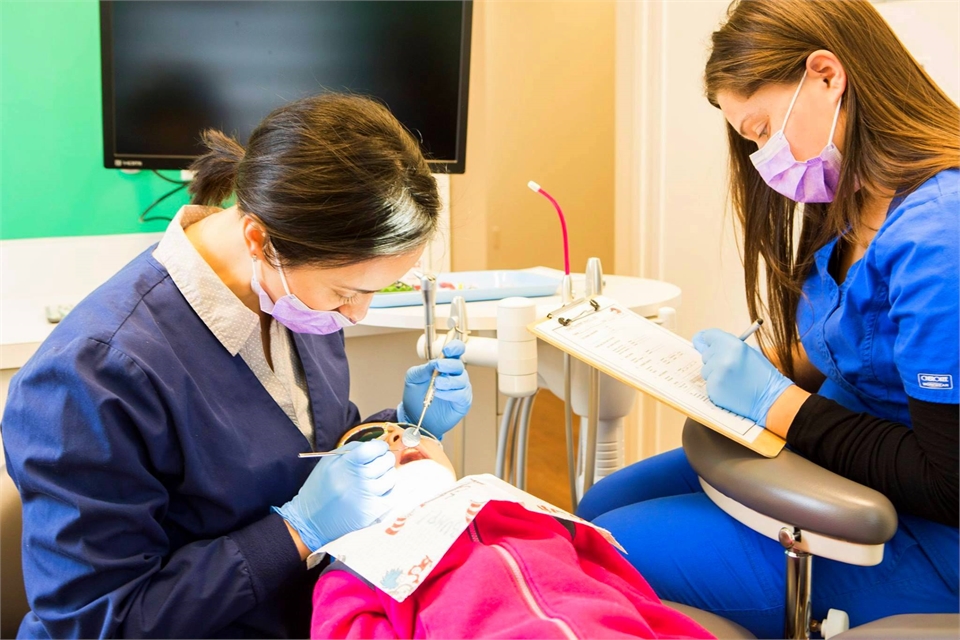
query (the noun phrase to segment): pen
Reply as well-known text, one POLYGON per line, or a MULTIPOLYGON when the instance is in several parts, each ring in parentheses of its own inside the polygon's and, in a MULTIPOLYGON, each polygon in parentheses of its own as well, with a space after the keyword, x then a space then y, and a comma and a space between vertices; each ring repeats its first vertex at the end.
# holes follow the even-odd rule
POLYGON ((753 324, 738 337, 739 340, 744 341, 754 334, 760 327, 764 323, 763 319, 757 319, 753 324))

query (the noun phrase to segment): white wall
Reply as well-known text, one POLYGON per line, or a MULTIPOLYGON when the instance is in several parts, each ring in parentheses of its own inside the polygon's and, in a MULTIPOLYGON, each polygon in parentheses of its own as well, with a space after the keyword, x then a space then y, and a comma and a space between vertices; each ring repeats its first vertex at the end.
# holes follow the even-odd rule
POLYGON ((561 203, 570 232, 571 268, 582 272, 588 257, 599 256, 608 272, 613 268, 614 115, 615 21, 617 3, 612 0, 478 0, 474 2, 466 173, 451 177, 453 248, 453 267, 457 270, 520 268, 539 266, 562 268, 562 248, 559 224, 551 206, 527 188, 527 181, 536 180, 561 203))
MULTIPOLYGON (((729 218, 725 218, 725 180, 726 152, 722 115, 703 98, 702 77, 710 33, 718 27, 728 3, 724 0, 678 1, 655 1, 618 4, 617 139, 616 273, 666 280, 681 287, 683 299, 678 316, 678 333, 688 338, 700 329, 714 326, 737 332, 748 325, 743 289, 743 277, 729 218)), ((627 459, 641 458, 679 446, 683 416, 651 399, 643 399, 639 415, 640 435, 627 459)))
POLYGON ((886 2, 876 2, 876 7, 911 53, 952 100, 960 104, 960 0, 895 0, 886 2))

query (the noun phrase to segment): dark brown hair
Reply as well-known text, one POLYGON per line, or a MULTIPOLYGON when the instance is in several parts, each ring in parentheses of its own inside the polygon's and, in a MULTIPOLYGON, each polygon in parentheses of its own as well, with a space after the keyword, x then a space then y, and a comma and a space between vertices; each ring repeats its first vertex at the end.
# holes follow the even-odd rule
POLYGON ((859 213, 867 197, 891 192, 905 195, 942 170, 960 166, 960 111, 906 50, 874 7, 865 0, 735 0, 729 7, 724 25, 712 35, 712 50, 704 71, 707 99, 718 108, 717 93, 727 91, 746 99, 767 84, 798 84, 803 74, 809 54, 822 49, 832 52, 843 65, 847 78, 842 108, 846 116, 842 168, 833 203, 803 205, 800 235, 794 244, 797 204, 767 187, 748 157, 758 147, 727 126, 730 155, 730 201, 740 223, 747 302, 751 317, 768 317, 771 330, 761 346, 771 345, 784 373, 793 376, 792 350, 799 339, 795 318, 803 284, 812 266, 814 253, 834 238, 849 231, 854 239, 863 229, 859 213), (761 257, 766 277, 766 304, 760 290, 761 257))
POLYGON ((201 138, 209 150, 190 166, 196 174, 189 187, 193 204, 220 205, 233 193, 241 211, 261 221, 269 241, 264 249, 267 259, 285 266, 311 265, 335 267, 360 263, 378 257, 405 253, 424 245, 436 231, 441 204, 436 183, 415 139, 384 106, 370 99, 358 96, 329 93, 296 101, 274 110, 252 132, 246 150, 234 139, 216 130, 206 130, 201 138))

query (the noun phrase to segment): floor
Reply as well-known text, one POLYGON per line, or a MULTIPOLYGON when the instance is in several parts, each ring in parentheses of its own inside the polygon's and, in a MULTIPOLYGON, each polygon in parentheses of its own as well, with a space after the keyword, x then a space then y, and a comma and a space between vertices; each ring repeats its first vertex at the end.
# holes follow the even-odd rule
MULTIPOLYGON (((564 429, 563 401, 548 391, 542 389, 537 396, 532 413, 528 445, 527 476, 527 491, 536 496, 566 510, 571 508, 564 429)), ((578 420, 574 420, 574 442, 577 442, 578 420)))

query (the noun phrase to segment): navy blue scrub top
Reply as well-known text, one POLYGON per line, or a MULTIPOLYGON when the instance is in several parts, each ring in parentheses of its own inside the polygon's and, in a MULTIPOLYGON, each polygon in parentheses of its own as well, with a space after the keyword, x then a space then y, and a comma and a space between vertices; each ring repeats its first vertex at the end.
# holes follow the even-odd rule
MULTIPOLYGON (((797 316, 800 337, 811 363, 827 377, 818 393, 852 410, 911 426, 907 397, 932 403, 957 404, 960 399, 960 194, 960 169, 942 171, 905 197, 893 201, 884 222, 862 258, 851 266, 844 281, 838 286, 828 268, 838 240, 830 242, 816 253, 814 269, 804 285, 797 316)), ((921 542, 926 552, 936 558, 956 557, 958 529, 901 513, 900 525, 908 528, 921 542)), ((942 562, 949 585, 958 583, 955 562, 942 562)))
MULTIPOLYGON (((325 336, 293 334, 307 381, 316 439, 310 444, 239 356, 231 356, 189 305, 150 248, 77 306, 11 381, 2 427, 7 467, 23 498, 24 578, 32 610, 20 626, 21 637, 163 636, 168 637, 289 637, 308 634, 313 573, 307 572, 282 519, 269 509, 294 497, 315 463, 297 458, 297 452, 333 448, 341 434, 361 421, 356 406, 349 401, 349 377, 342 333, 325 336)), ((395 412, 387 411, 372 418, 395 420, 395 412)))

